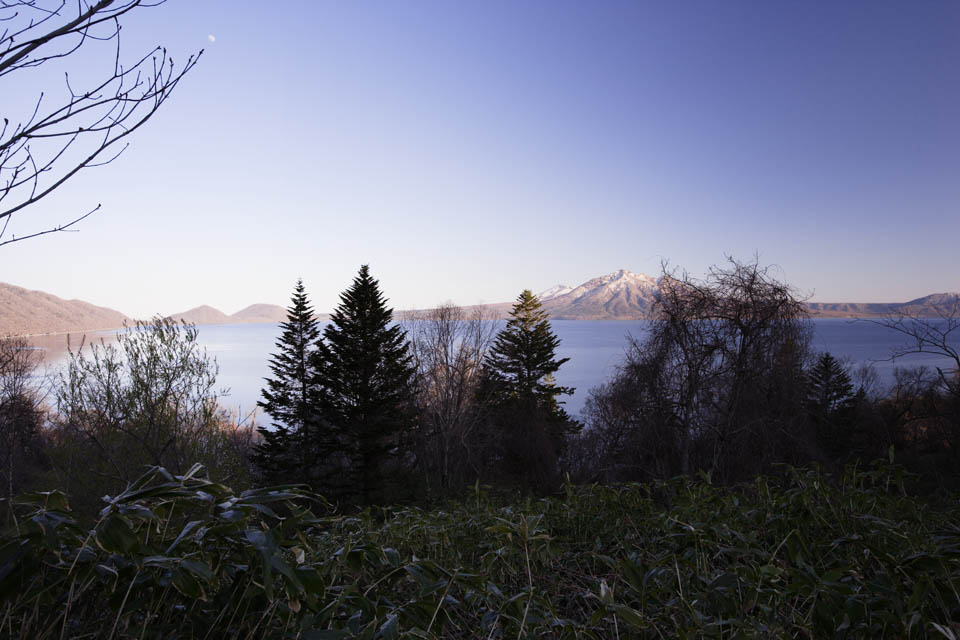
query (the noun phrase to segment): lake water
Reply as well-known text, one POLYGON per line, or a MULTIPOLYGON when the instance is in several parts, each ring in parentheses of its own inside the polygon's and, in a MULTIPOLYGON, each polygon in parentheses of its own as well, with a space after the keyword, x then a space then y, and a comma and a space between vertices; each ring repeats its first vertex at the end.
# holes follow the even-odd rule
MULTIPOLYGON (((229 390, 221 401, 224 406, 245 416, 255 409, 265 377, 269 375, 267 360, 275 348, 275 342, 280 330, 277 324, 242 324, 238 325, 200 325, 198 340, 219 363, 218 387, 229 390)), ((555 320, 550 323, 561 342, 557 355, 571 359, 558 371, 557 380, 560 385, 576 387, 576 393, 566 401, 566 408, 573 416, 579 413, 591 389, 607 380, 623 357, 630 335, 642 336, 643 323, 639 321, 583 321, 555 320)), ((888 360, 892 348, 903 343, 900 334, 872 323, 842 319, 819 319, 814 321, 813 348, 817 351, 828 351, 838 358, 846 357, 857 363, 872 362, 884 385, 892 383, 894 368, 923 365, 949 367, 950 360, 925 354, 911 354, 892 362, 888 360)), ((66 337, 50 336, 41 344, 49 353, 48 364, 55 366, 66 361, 66 337)), ((112 336, 113 332, 102 332, 95 337, 112 336)))

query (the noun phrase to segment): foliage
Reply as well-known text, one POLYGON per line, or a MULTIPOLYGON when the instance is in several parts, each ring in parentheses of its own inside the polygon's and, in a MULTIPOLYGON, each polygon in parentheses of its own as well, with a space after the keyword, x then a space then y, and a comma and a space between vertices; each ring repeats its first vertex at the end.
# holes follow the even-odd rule
POLYGON ((781 475, 727 488, 712 485, 708 476, 610 487, 567 485, 565 496, 497 506, 478 485, 468 499, 430 512, 414 508, 369 510, 356 515, 316 517, 307 507, 311 496, 289 486, 236 495, 200 477, 197 467, 180 477, 155 468, 108 502, 92 531, 75 526, 62 493, 33 494, 18 501, 19 527, 0 542, 0 637, 216 638, 606 638, 649 637, 949 638, 960 630, 960 512, 954 500, 938 506, 903 493, 903 470, 884 463, 867 472, 851 466, 841 478, 831 479, 817 470, 784 469, 781 475))
POLYGON ((566 449, 567 438, 578 430, 579 425, 565 413, 557 396, 572 394, 573 388, 557 386, 554 375, 569 358, 556 358, 556 349, 561 342, 552 331, 547 314, 536 296, 530 290, 523 290, 512 308, 506 327, 498 333, 484 360, 482 380, 479 391, 484 403, 494 458, 494 476, 514 479, 525 488, 543 492, 555 489, 558 484, 558 461, 566 449))
MULTIPOLYGON (((29 346, 25 338, 0 338, 0 479, 3 485, 0 494, 10 498, 22 491, 27 483, 40 472, 42 466, 43 428, 46 418, 36 380, 36 373, 39 363, 39 354, 29 346)), ((4 513, 0 509, 0 520, 4 513)))
POLYGON ((530 290, 523 290, 512 308, 505 328, 498 333, 484 363, 487 374, 501 384, 505 393, 517 397, 533 396, 554 411, 557 396, 571 394, 573 389, 556 385, 553 376, 569 358, 556 358, 556 351, 561 341, 552 331, 547 314, 539 300, 530 290))
POLYGON ((412 434, 416 419, 414 407, 414 365, 404 330, 393 322, 393 314, 380 290, 378 281, 371 276, 367 265, 363 265, 349 288, 341 294, 341 301, 324 330, 329 359, 322 378, 330 397, 329 419, 335 430, 343 459, 340 463, 340 485, 334 488, 336 494, 366 505, 402 488, 403 473, 411 462, 412 434))
POLYGON ((857 402, 852 381, 844 366, 829 353, 823 353, 810 370, 807 377, 807 409, 813 423, 818 443, 830 459, 837 459, 850 450, 853 434, 854 409, 857 402))
POLYGON ((118 335, 116 344, 94 343, 70 352, 70 360, 56 387, 58 413, 51 434, 54 444, 51 454, 57 485, 88 502, 84 506, 93 507, 92 499, 115 491, 139 476, 147 466, 163 466, 175 473, 185 473, 193 460, 208 463, 224 481, 246 483, 248 430, 235 426, 219 407, 215 388, 217 365, 198 344, 195 326, 157 317, 150 324, 139 322, 118 335))
POLYGON ((833 413, 849 407, 854 394, 852 381, 842 364, 829 353, 823 353, 809 372, 807 383, 808 404, 815 410, 827 416, 833 413))
POLYGON ((269 483, 285 480, 307 482, 315 478, 314 471, 318 461, 329 448, 326 425, 323 419, 324 391, 321 373, 325 363, 325 346, 320 339, 320 329, 301 280, 297 280, 287 313, 287 321, 280 324, 282 332, 276 343, 277 351, 270 357, 269 366, 273 377, 266 379, 267 386, 261 391, 263 399, 259 404, 273 420, 272 429, 260 428, 259 432, 263 440, 253 453, 252 460, 259 468, 261 477, 269 483))

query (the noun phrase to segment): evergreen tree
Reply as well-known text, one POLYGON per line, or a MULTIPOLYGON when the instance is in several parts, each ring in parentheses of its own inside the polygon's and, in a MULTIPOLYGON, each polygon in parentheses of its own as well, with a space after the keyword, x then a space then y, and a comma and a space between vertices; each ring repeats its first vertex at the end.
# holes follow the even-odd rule
POLYGON ((823 353, 818 359, 815 365, 809 374, 807 383, 808 393, 808 403, 811 408, 824 415, 829 415, 848 407, 853 398, 854 394, 853 386, 849 375, 840 362, 829 353, 823 353))
POLYGON ((529 290, 523 290, 512 309, 506 327, 498 333, 489 353, 485 359, 485 368, 491 377, 499 383, 506 392, 514 397, 535 397, 554 412, 558 407, 556 396, 573 393, 573 389, 556 385, 553 376, 569 358, 556 359, 555 351, 561 342, 552 331, 547 315, 537 297, 529 290))
POLYGON ((557 386, 554 375, 569 358, 556 358, 556 349, 561 342, 552 331, 547 315, 537 297, 530 290, 523 290, 513 307, 506 327, 499 332, 484 362, 484 381, 481 388, 489 414, 493 439, 500 473, 515 477, 525 488, 547 490, 556 482, 558 458, 565 452, 567 438, 579 429, 579 424, 568 416, 558 400, 558 396, 573 394, 573 388, 557 386))
POLYGON ((265 379, 267 386, 261 391, 262 399, 258 404, 273 419, 272 430, 263 428, 258 429, 264 441, 254 450, 251 458, 259 469, 264 480, 271 483, 284 481, 316 483, 316 473, 311 473, 311 468, 317 465, 321 447, 318 436, 323 427, 322 412, 324 398, 321 376, 325 358, 325 347, 320 339, 320 329, 301 280, 297 280, 287 313, 287 321, 280 324, 282 331, 276 343, 277 351, 270 357, 269 366, 274 377, 265 379))
POLYGON ((366 504, 396 495, 399 481, 411 454, 410 436, 415 423, 413 384, 415 369, 404 331, 392 322, 392 309, 388 308, 378 282, 371 276, 367 265, 363 265, 352 284, 341 296, 341 301, 324 332, 330 359, 323 379, 330 392, 332 420, 335 424, 345 460, 343 494, 366 504))
POLYGON ((840 362, 829 353, 823 353, 819 358, 807 377, 807 402, 808 412, 813 423, 817 439, 824 452, 831 458, 836 460, 848 453, 852 435, 853 421, 853 410, 856 403, 856 398, 850 377, 840 362))

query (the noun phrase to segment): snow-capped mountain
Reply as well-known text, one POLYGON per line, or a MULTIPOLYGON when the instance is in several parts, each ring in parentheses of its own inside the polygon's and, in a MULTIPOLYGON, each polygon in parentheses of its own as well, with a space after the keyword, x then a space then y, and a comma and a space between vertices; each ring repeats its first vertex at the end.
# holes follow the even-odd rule
POLYGON ((539 297, 552 318, 589 320, 594 319, 619 319, 626 320, 643 318, 650 307, 657 288, 657 280, 649 276, 622 269, 616 272, 595 278, 571 288, 563 285, 558 285, 542 293, 539 297))
POLYGON ((543 302, 556 297, 564 295, 573 290, 573 287, 561 284, 559 284, 537 294, 537 297, 543 302))

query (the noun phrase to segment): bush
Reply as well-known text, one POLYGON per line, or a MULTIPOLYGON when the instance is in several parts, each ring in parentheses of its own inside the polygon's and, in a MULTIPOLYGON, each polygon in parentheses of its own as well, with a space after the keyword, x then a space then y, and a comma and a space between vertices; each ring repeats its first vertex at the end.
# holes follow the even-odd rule
POLYGON ((0 637, 17 629, 18 637, 216 638, 394 638, 835 637, 948 637, 960 630, 960 510, 954 501, 940 509, 904 494, 902 470, 887 464, 866 472, 852 468, 834 483, 817 470, 784 469, 781 476, 721 489, 706 477, 610 487, 568 485, 565 497, 494 505, 478 485, 470 499, 430 512, 414 508, 368 510, 354 516, 316 517, 306 506, 320 499, 288 486, 239 494, 200 477, 198 467, 179 477, 155 468, 108 502, 91 532, 75 526, 62 493, 34 494, 18 502, 19 527, 0 542, 0 637))
POLYGON ((64 488, 82 508, 92 513, 99 496, 117 491, 152 466, 164 467, 176 474, 183 474, 197 460, 215 472, 218 480, 246 485, 249 476, 247 457, 253 430, 236 425, 220 407, 215 387, 218 366, 198 344, 196 326, 156 317, 150 324, 139 322, 117 336, 117 344, 93 343, 72 353, 55 392, 59 411, 51 434, 54 444, 50 453, 58 486, 64 488))

